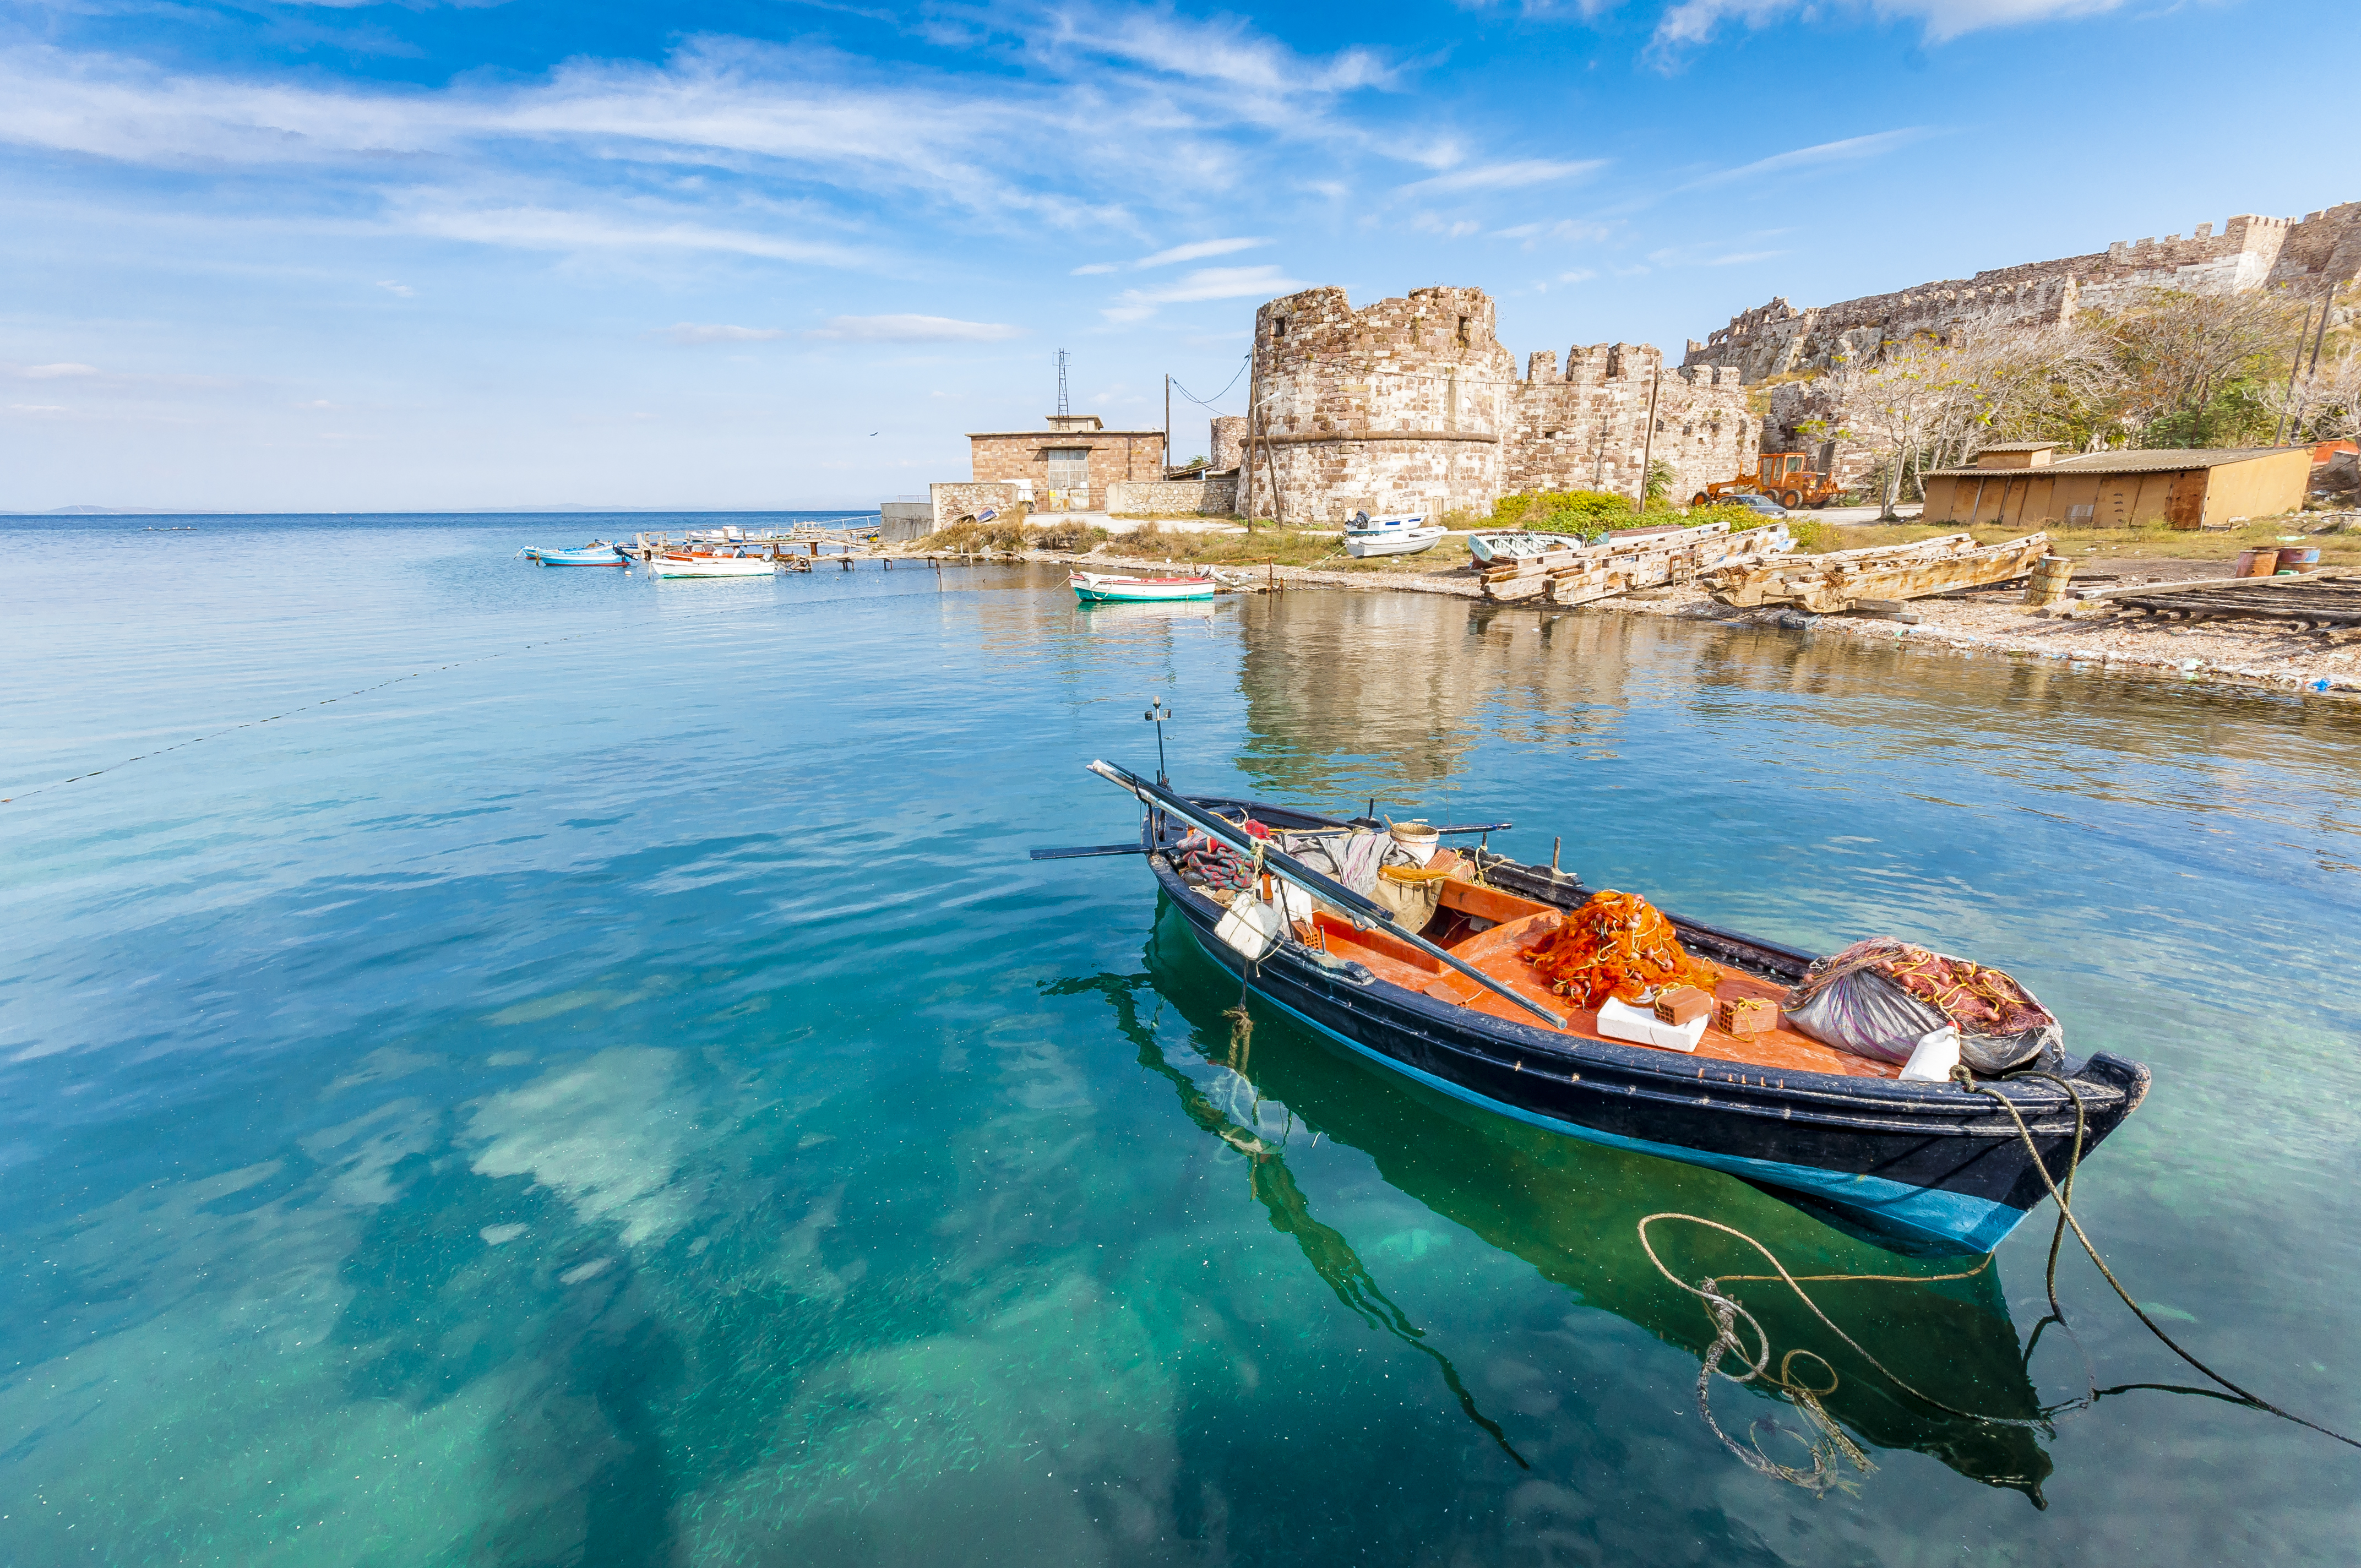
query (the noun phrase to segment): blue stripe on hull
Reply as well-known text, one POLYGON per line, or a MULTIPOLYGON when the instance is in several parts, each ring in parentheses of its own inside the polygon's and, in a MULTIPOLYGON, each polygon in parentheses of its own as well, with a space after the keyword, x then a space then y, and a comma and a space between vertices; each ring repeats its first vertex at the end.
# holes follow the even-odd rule
MULTIPOLYGON (((1881 1178, 1715 1153, 1611 1134, 1511 1105, 1414 1067, 1357 1042, 1260 990, 1255 993, 1299 1021, 1383 1067, 1461 1101, 1558 1134, 1612 1147, 1715 1169, 1765 1183, 1801 1190, 1875 1218, 1877 1223, 1925 1238, 1991 1252, 2023 1220, 2026 1212, 1989 1200, 1907 1185, 1881 1178)), ((1193 921, 1190 923, 1191 935, 1217 964, 1193 921)))

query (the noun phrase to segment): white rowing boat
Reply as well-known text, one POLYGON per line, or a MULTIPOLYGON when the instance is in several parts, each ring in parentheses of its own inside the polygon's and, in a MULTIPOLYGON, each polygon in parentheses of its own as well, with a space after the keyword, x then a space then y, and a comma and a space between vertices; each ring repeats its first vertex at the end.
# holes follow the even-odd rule
POLYGON ((764 557, 659 551, 652 552, 648 568, 658 577, 722 577, 769 576, 774 572, 774 562, 764 557))
POLYGON ((1432 548, 1448 532, 1443 526, 1427 524, 1423 514, 1372 518, 1365 513, 1356 513, 1343 533, 1346 553, 1356 558, 1415 554, 1432 548))

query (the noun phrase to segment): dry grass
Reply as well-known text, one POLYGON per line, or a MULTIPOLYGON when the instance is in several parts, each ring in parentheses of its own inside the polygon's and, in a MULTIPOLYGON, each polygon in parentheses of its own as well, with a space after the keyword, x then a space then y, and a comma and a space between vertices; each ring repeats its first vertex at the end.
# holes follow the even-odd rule
POLYGON ((1421 555, 1360 561, 1346 555, 1339 532, 1257 527, 1251 534, 1240 532, 1212 533, 1168 532, 1150 525, 1109 540, 1105 553, 1111 556, 1235 566, 1272 564, 1297 566, 1321 565, 1324 569, 1425 573, 1452 570, 1466 564, 1471 558, 1464 540, 1446 539, 1421 555))
MULTIPOLYGON (((2300 516, 2264 520, 2232 530, 2182 531, 2161 527, 2097 528, 2051 524, 2045 528, 2058 554, 2084 559, 2139 558, 2233 561, 2246 548, 2280 545, 2300 533, 2302 543, 2319 547, 2323 565, 2361 566, 2361 534, 2304 534, 2310 520, 2300 516)), ((1981 545, 2022 537, 2027 528, 1982 525, 1963 530, 1956 526, 1905 523, 1838 527, 1823 524, 1818 536, 1807 543, 1798 532, 1798 547, 1811 553, 1906 543, 1968 531, 1981 545)))
POLYGON ((1105 530, 1069 520, 1045 525, 1029 525, 1016 519, 988 523, 960 523, 939 530, 913 543, 909 548, 929 554, 979 554, 986 552, 1013 552, 1029 549, 1061 551, 1087 550, 1108 536, 1105 530))

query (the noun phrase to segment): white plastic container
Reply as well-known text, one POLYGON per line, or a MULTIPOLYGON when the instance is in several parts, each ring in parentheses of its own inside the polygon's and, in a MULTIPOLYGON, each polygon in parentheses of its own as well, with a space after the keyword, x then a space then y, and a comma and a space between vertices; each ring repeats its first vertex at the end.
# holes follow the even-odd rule
POLYGON ((1609 1037, 1687 1053, 1696 1051, 1710 1018, 1703 1014, 1683 1026, 1658 1020, 1652 1008, 1635 1006, 1609 997, 1598 1010, 1599 1032, 1609 1037))
POLYGON ((1233 901, 1216 927, 1215 936, 1251 961, 1262 959, 1278 945, 1287 926, 1278 909, 1271 905, 1242 892, 1233 901))
POLYGON ((1922 1037, 1899 1075, 1903 1081, 1936 1082, 1948 1081, 1952 1069, 1959 1065, 1960 1043, 1956 1026, 1948 1024, 1922 1037))

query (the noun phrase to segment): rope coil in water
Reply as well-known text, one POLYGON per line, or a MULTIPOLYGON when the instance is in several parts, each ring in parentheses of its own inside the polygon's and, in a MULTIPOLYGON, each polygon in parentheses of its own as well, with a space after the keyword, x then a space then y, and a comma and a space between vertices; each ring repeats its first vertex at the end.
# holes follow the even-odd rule
POLYGON ((1669 1283, 1699 1299, 1715 1327, 1715 1337, 1702 1362, 1697 1387, 1700 1416, 1722 1445, 1754 1471, 1819 1494, 1854 1485, 1836 1465, 1840 1458, 1864 1475, 1876 1467, 1827 1411, 1823 1402, 1839 1386, 1835 1368, 1814 1351, 1789 1350, 1771 1372, 1772 1343, 1760 1321, 1722 1288, 1727 1284, 1777 1281, 1784 1284, 1823 1326, 1902 1392, 1945 1414, 1989 1425, 2056 1431, 2050 1417, 2059 1410, 2087 1409, 2104 1394, 2143 1388, 2201 1394, 2257 1409, 2358 1449, 2360 1442, 2271 1403, 2217 1373, 2179 1344, 2134 1300, 2092 1243, 2070 1205, 2074 1182, 2087 1141, 2087 1111, 2078 1089, 2066 1079, 2040 1071, 2020 1075, 2056 1084, 2075 1108, 2075 1132, 2064 1182, 2054 1179, 2022 1115, 2009 1097, 1959 1068, 1952 1077, 1964 1090, 1995 1100, 2006 1113, 2060 1213, 2048 1251, 2045 1286, 2051 1311, 2026 1344, 2027 1361, 2048 1322, 2057 1321, 2081 1348, 2057 1297, 2057 1268, 2063 1235, 2069 1227, 2115 1293, 2158 1341, 2225 1392, 2138 1383, 2100 1390, 2084 1351, 2088 1395, 2045 1409, 2039 1418, 2000 1417, 1960 1409, 1919 1389, 1889 1368, 1831 1319, 1804 1288, 1806 1282, 1884 1282, 1928 1284, 1975 1277, 1993 1266, 1989 1254, 1971 1269, 1946 1274, 1832 1274, 1795 1277, 1763 1243, 1729 1224, 1685 1213, 1660 1211, 1638 1223, 1639 1240, 1650 1261, 1669 1283), (1651 1225, 1666 1221, 1684 1222, 1731 1236, 1763 1255, 1775 1274, 1708 1276, 1693 1286, 1675 1274, 1656 1252, 1649 1234, 1651 1225), (1816 1431, 1800 1432, 1765 1419, 1752 1424, 1750 1448, 1736 1442, 1716 1420, 1709 1399, 1714 1376, 1775 1388, 1806 1416, 1816 1431), (1804 1444, 1813 1462, 1808 1470, 1773 1461, 1762 1448, 1760 1432, 1766 1426, 1804 1444), (1801 1357, 1818 1362, 1827 1373, 1826 1387, 1816 1387, 1795 1375, 1801 1357), (1754 1332, 1756 1348, 1750 1351, 1738 1327, 1741 1321, 1754 1332), (1734 1355, 1742 1371, 1725 1371, 1723 1362, 1734 1355))

